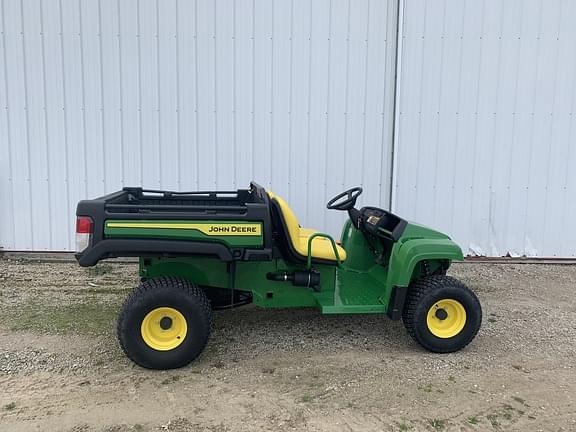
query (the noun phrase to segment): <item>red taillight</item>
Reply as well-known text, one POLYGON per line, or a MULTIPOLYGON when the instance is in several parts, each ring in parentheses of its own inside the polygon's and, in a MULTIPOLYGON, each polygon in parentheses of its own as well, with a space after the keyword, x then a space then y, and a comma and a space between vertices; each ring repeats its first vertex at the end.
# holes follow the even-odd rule
POLYGON ((81 234, 91 234, 93 231, 93 222, 91 218, 89 217, 82 216, 78 216, 77 218, 76 225, 76 233, 81 234))

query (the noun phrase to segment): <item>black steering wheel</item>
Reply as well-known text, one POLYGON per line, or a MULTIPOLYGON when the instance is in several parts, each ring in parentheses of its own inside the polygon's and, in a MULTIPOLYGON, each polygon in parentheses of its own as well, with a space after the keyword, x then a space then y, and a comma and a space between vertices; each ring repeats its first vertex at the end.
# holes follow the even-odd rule
POLYGON ((329 201, 326 206, 329 209, 346 211, 353 208, 356 202, 357 198, 361 195, 363 191, 362 187, 358 186, 340 193, 329 201))

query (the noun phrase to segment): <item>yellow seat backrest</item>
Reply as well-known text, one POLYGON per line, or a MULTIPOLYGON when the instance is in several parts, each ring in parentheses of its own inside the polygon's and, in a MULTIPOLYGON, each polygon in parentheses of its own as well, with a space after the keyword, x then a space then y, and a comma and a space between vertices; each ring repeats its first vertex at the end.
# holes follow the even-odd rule
MULTIPOLYGON (((307 228, 301 228, 296 216, 285 200, 272 192, 268 191, 269 198, 275 201, 278 205, 287 228, 289 237, 294 250, 301 256, 306 257, 308 252, 308 241, 311 236, 319 231, 307 228)), ((331 242, 322 237, 317 237, 311 247, 311 256, 317 258, 331 260, 336 260, 336 256, 332 247, 331 242)), ((336 245, 340 259, 343 261, 346 259, 346 251, 340 245, 336 245)))
POLYGON ((275 200, 278 203, 288 230, 288 234, 293 245, 299 245, 300 239, 300 226, 298 220, 296 216, 285 200, 280 197, 272 192, 268 191, 268 194, 270 198, 275 200))

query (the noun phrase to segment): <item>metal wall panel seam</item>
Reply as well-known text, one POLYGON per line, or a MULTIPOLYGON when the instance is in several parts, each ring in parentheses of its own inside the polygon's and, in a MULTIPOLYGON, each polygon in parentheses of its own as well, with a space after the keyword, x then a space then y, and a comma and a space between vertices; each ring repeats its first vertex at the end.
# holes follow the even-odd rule
POLYGON ((217 44, 217 2, 215 1, 213 2, 214 8, 214 31, 213 35, 214 55, 214 67, 215 75, 213 93, 214 91, 214 137, 215 153, 214 162, 214 185, 218 190, 218 165, 217 161, 218 157, 218 140, 219 136, 218 131, 218 79, 217 44))
POLYGON ((157 181, 159 187, 163 188, 162 175, 162 152, 162 116, 161 109, 162 105, 161 78, 161 70, 160 63, 161 59, 160 42, 160 21, 159 0, 156 0, 155 4, 156 8, 156 33, 155 37, 156 43, 156 89, 157 97, 156 102, 157 104, 156 109, 158 126, 157 131, 157 144, 158 152, 157 156, 158 170, 159 173, 157 181))
MULTIPOLYGON (((532 114, 536 112, 537 97, 536 96, 538 88, 538 79, 540 71, 540 62, 539 62, 541 50, 540 38, 542 23, 542 1, 540 1, 540 6, 537 35, 537 44, 535 60, 534 64, 536 69, 535 74, 536 81, 533 86, 532 99, 533 97, 532 114)), ((530 131, 528 172, 530 173, 532 168, 534 156, 534 132, 535 126, 534 115, 532 115, 530 123, 530 131)), ((528 208, 530 199, 527 197, 525 204, 523 231, 522 251, 524 254, 527 248, 528 219, 528 208)), ((508 209, 506 213, 508 216, 510 212, 510 199, 508 199, 508 209)), ((517 107, 515 106, 513 115, 518 113, 517 107)), ((512 162, 510 165, 510 170, 509 179, 511 178, 512 162)), ((520 28, 520 33, 522 33, 522 25, 520 28)), ((520 49, 521 42, 519 42, 519 51, 520 49)), ((510 179, 507 185, 510 185, 510 179)), ((519 40, 521 40, 521 36, 519 36, 519 40)), ((518 60, 518 68, 520 62, 518 60)), ((525 192, 528 195, 529 191, 525 192)), ((516 78, 518 80, 518 74, 516 78)), ((516 86, 518 87, 518 82, 516 86)))
MULTIPOLYGON (((510 185, 512 177, 512 163, 514 156, 514 139, 517 125, 518 103, 518 86, 520 71, 520 55, 522 48, 522 33, 524 13, 524 5, 522 1, 520 11, 519 18, 518 41, 518 50, 515 75, 514 92, 514 102, 512 114, 512 129, 510 147, 508 154, 508 170, 506 182, 507 198, 504 205, 505 210, 504 214, 506 218, 510 212, 510 196, 511 192, 510 185)), ((508 236, 511 228, 506 221, 506 232, 508 236)), ((526 233, 527 220, 525 215, 524 220, 524 233, 526 233)), ((532 121, 530 125, 531 131, 534 132, 534 121, 532 121)), ((530 156, 531 158, 533 144, 530 142, 530 156)), ((516 247, 512 245, 508 247, 509 250, 516 247)), ((533 140, 533 135, 532 133, 529 140, 533 140)), ((530 171, 531 161, 529 164, 529 173, 530 171)), ((540 66, 536 63, 536 69, 540 66)), ((538 75, 538 69, 536 72, 536 78, 538 75)), ((534 96, 534 103, 536 102, 536 98, 534 96)), ((541 15, 540 17, 539 23, 541 20, 541 15)))
MULTIPOLYGON (((517 124, 518 102, 518 92, 520 68, 520 54, 522 46, 522 39, 521 35, 522 31, 522 24, 524 13, 524 5, 522 1, 521 4, 522 4, 519 16, 519 30, 517 56, 518 60, 516 64, 515 76, 514 95, 512 118, 512 128, 511 132, 512 140, 510 144, 510 148, 508 154, 508 169, 506 185, 507 189, 507 198, 504 205, 505 209, 504 215, 508 215, 510 212, 510 197, 511 193, 510 186, 512 175, 512 167, 514 144, 514 138, 517 124)), ((507 224, 506 230, 508 236, 510 232, 510 228, 507 224)), ((526 228, 527 222, 525 218, 524 225, 526 228)))
POLYGON ((104 113, 105 106, 104 85, 104 66, 102 40, 102 23, 101 0, 97 0, 98 12, 98 36, 99 48, 100 70, 100 110, 101 122, 102 144, 102 166, 103 172, 102 183, 104 194, 107 190, 106 177, 107 179, 106 156, 106 121, 104 113))
MULTIPOLYGON (((570 164, 572 155, 574 149, 572 145, 568 145, 566 161, 566 168, 565 173, 562 206, 563 210, 562 215, 562 222, 561 226, 567 226, 568 214, 567 210, 569 177, 570 177, 571 168, 570 164)), ((574 124, 574 113, 576 106, 576 84, 573 84, 570 101, 570 110, 568 114, 569 118, 569 124, 567 142, 571 144, 573 138, 574 124)), ((574 69, 572 76, 576 76, 576 61, 574 69)), ((575 256, 574 252, 571 256, 575 256)))
POLYGON ((139 174, 140 180, 139 182, 142 186, 144 177, 144 167, 142 137, 143 139, 142 122, 142 58, 141 35, 140 0, 136 0, 137 32, 137 56, 138 72, 137 76, 138 82, 138 120, 139 126, 138 139, 140 163, 140 170, 139 174))
MULTIPOLYGON (((386 189, 384 185, 384 168, 387 163, 390 170, 388 181, 388 209, 392 212, 396 212, 397 174, 397 168, 398 160, 396 148, 399 137, 400 112, 401 79, 404 32, 403 26, 404 20, 404 11, 405 5, 404 0, 389 0, 387 7, 386 22, 389 23, 389 9, 396 4, 396 14, 394 34, 395 36, 395 46, 394 53, 392 57, 392 66, 394 70, 392 92, 392 110, 391 133, 387 135, 391 137, 389 159, 385 162, 386 152, 383 150, 381 156, 381 163, 379 183, 381 191, 379 192, 383 204, 384 201, 382 191, 386 189)), ((389 57, 385 55, 385 64, 383 82, 383 89, 381 115, 382 116, 381 137, 383 149, 386 134, 386 99, 388 95, 388 89, 386 85, 388 79, 389 57)), ((385 40, 388 49, 389 31, 387 28, 385 40)))
MULTIPOLYGON (((257 0, 252 0, 252 94, 251 117, 251 131, 250 150, 251 160, 255 159, 254 158, 255 146, 256 132, 255 126, 256 120, 255 121, 256 98, 256 6, 255 1, 257 0)), ((251 168, 251 178, 254 178, 254 164, 252 161, 251 168)))
MULTIPOLYGON (((361 163, 364 164, 365 157, 366 135, 366 118, 367 102, 368 90, 367 92, 368 84, 368 74, 369 54, 368 45, 369 41, 370 19, 370 0, 368 0, 367 3, 366 29, 365 38, 365 52, 366 50, 364 69, 364 90, 363 95, 364 101, 363 108, 363 112, 361 153, 361 163)), ((362 170, 361 175, 361 184, 365 184, 364 175, 366 171, 362 170)), ((386 25, 388 24, 386 21, 386 25)))
POLYGON ((269 140, 271 148, 270 149, 270 173, 268 185, 270 190, 274 189, 273 188, 272 179, 272 168, 274 165, 274 144, 273 146, 274 124, 273 110, 274 104, 274 42, 273 44, 274 36, 274 32, 275 26, 274 22, 275 12, 275 0, 270 0, 272 1, 271 8, 271 19, 272 21, 270 43, 271 47, 270 63, 271 65, 270 71, 271 75, 270 86, 270 140, 269 140))
MULTIPOLYGON (((306 146, 306 160, 310 162, 310 146, 311 142, 310 138, 311 122, 311 116, 310 112, 311 108, 312 62, 312 37, 313 13, 312 0, 309 0, 309 11, 310 17, 309 22, 308 43, 309 47, 308 66, 307 107, 307 123, 306 146)), ((307 163, 306 167, 305 188, 304 200, 305 204, 305 220, 310 220, 309 204, 310 186, 310 168, 311 164, 307 163)))
MULTIPOLYGON (((6 33, 4 0, 2 0, 0 4, 0 9, 2 24, 2 46, 4 75, 5 77, 4 87, 6 100, 5 113, 6 113, 8 160, 9 199, 10 205, 11 222, 10 226, 12 235, 13 247, 16 245, 15 233, 16 231, 14 214, 15 216, 14 193, 13 171, 12 152, 11 123, 10 109, 9 111, 8 74, 6 48, 6 40, 5 33, 6 33)), ((2 243, 0 243, 0 247, 3 247, 2 243)), ((6 239, 0 239, 3 241, 6 239)))
MULTIPOLYGON (((472 197, 470 200, 470 215, 473 215, 473 209, 474 201, 473 197, 476 172, 476 165, 474 162, 476 159, 478 143, 478 115, 480 99, 480 84, 478 83, 476 91, 475 117, 474 122, 474 133, 473 131, 474 140, 472 161, 471 186, 471 192, 472 197)), ((478 66, 477 79, 480 80, 482 67, 483 43, 482 36, 480 37, 480 42, 478 66)), ((486 0, 482 1, 480 32, 481 35, 485 34, 484 33, 486 0)))
POLYGON ((237 155, 237 133, 238 129, 237 124, 237 92, 236 88, 237 60, 237 45, 236 40, 237 36, 236 19, 236 1, 233 1, 232 14, 233 20, 232 27, 232 46, 233 58, 232 62, 233 68, 232 102, 233 110, 232 114, 233 136, 233 162, 232 166, 233 170, 233 189, 236 189, 236 185, 237 171, 236 167, 237 155))
MULTIPOLYGON (((546 171, 544 185, 544 195, 543 200, 544 202, 542 220, 543 228, 535 230, 534 237, 530 238, 527 234, 533 229, 524 231, 523 245, 523 251, 524 255, 530 248, 530 242, 536 242, 542 245, 538 255, 546 254, 546 248, 545 237, 548 233, 548 225, 546 222, 548 210, 548 203, 550 171, 551 149, 551 142, 549 141, 542 145, 547 147, 544 156, 545 160, 541 161, 541 165, 546 167, 546 171)), ((558 75, 558 70, 556 66, 554 69, 554 77, 551 94, 552 98, 552 104, 550 107, 550 112, 542 112, 542 116, 550 114, 549 120, 550 122, 550 137, 553 137, 553 120, 556 79, 558 75)), ((536 38, 539 47, 543 42, 542 38, 543 14, 544 5, 542 0, 540 2, 540 10, 538 24, 538 32, 536 38)), ((537 70, 536 81, 534 84, 534 100, 536 101, 540 81, 539 77, 542 73, 539 66, 537 70)), ((549 50, 539 48, 536 58, 536 63, 540 66, 541 51, 545 56, 550 54, 549 50)), ((533 109, 531 122, 534 126, 537 111, 533 109)), ((553 64, 558 64, 558 44, 556 44, 556 59, 553 64)), ((546 74, 546 70, 544 67, 547 83, 550 76, 546 74)), ((527 208, 529 200, 526 200, 527 208)))
POLYGON ((292 172, 291 168, 292 164, 292 121, 293 99, 293 36, 294 14, 294 0, 291 0, 290 5, 290 25, 289 48, 289 64, 288 68, 290 72, 289 77, 288 96, 289 100, 288 105, 288 164, 287 162, 288 176, 287 199, 289 203, 292 199, 291 194, 292 172))
POLYGON ((79 32, 80 57, 81 91, 81 103, 83 134, 83 156, 84 178, 83 180, 84 184, 85 196, 88 195, 88 182, 86 176, 88 170, 86 140, 87 142, 86 123, 85 89, 85 76, 84 53, 83 31, 82 8, 82 1, 78 0, 79 32))
MULTIPOLYGON (((70 176, 70 159, 68 133, 68 120, 66 112, 67 104, 66 79, 65 60, 64 37, 64 29, 62 9, 62 0, 59 0, 60 40, 61 57, 62 77, 62 108, 64 112, 63 116, 64 128, 64 146, 66 154, 64 155, 65 167, 65 185, 66 207, 67 215, 71 214, 70 176)), ((66 230, 67 234, 67 244, 70 245, 71 239, 70 229, 66 230)))
MULTIPOLYGON (((460 116, 461 108, 461 100, 463 60, 464 40, 463 42, 464 22, 466 11, 466 3, 464 3, 462 15, 462 26, 460 36, 459 70, 458 75, 457 97, 455 133, 456 139, 458 141, 458 134, 460 131, 462 121, 460 116)), ((460 147, 457 142, 452 169, 452 190, 455 191, 456 183, 456 161, 459 160, 458 153, 458 148, 460 147)), ((451 210, 449 214, 450 221, 448 225, 451 233, 454 229, 454 218, 456 198, 454 192, 451 202, 451 210)))
MULTIPOLYGON (((552 145, 550 141, 548 144, 547 161, 547 170, 545 192, 543 223, 543 227, 548 227, 547 219, 548 213, 546 210, 548 207, 548 200, 550 193, 550 175, 552 171, 550 164, 551 158, 552 145)), ((556 97, 557 91, 558 67, 560 46, 557 42, 556 49, 553 85, 552 86, 553 91, 552 94, 552 104, 550 110, 550 116, 553 117, 553 113, 555 112, 556 97)), ((556 38, 558 41, 561 24, 562 10, 562 2, 559 3, 559 8, 556 38)), ((555 118, 551 118, 550 121, 550 129, 549 133, 552 138, 553 135, 555 118)), ((539 37, 542 37, 540 29, 539 37)), ((540 6, 543 6, 542 1, 540 6)))
MULTIPOLYGON (((502 78, 501 74, 502 54, 502 43, 499 43, 497 61, 498 67, 496 79, 496 87, 493 116, 494 118, 494 123, 491 147, 491 158, 489 180, 489 213, 488 217, 489 235, 489 244, 492 251, 491 254, 498 255, 499 253, 494 242, 495 232, 493 221, 495 219, 494 198, 495 191, 494 188, 494 172, 496 153, 496 139, 498 131, 497 127, 498 123, 497 111, 500 98, 500 91, 502 78)), ((501 14, 499 33, 499 40, 503 39, 502 38, 504 26, 504 13, 501 14)))
MULTIPOLYGON (((350 46, 350 32, 351 0, 348 0, 347 17, 346 44, 346 63, 345 80, 346 84, 345 88, 344 115, 344 135, 343 133, 344 141, 343 149, 344 151, 344 160, 347 161, 347 134, 349 123, 349 90, 350 46)), ((344 189, 346 184, 347 164, 345 163, 343 167, 342 166, 343 171, 341 187, 344 189)))
MULTIPOLYGON (((424 60, 426 53, 426 40, 425 36, 427 22, 425 18, 422 30, 422 45, 420 61, 421 65, 420 64, 421 72, 420 80, 418 123, 418 138, 416 152, 416 169, 414 187, 414 191, 417 196, 417 185, 419 184, 420 176, 420 169, 419 171, 420 164, 422 128, 422 106, 423 102, 422 97, 424 93, 424 67, 425 65, 424 60)), ((418 196, 413 200, 414 204, 412 214, 417 214, 417 206, 418 196)), ((428 0, 425 0, 424 16, 427 17, 428 5, 428 0)))
MULTIPOLYGON (((27 179, 30 199, 29 206, 30 215, 33 215, 33 204, 34 204, 32 183, 31 160, 30 151, 31 145, 30 145, 29 112, 29 106, 27 70, 26 51, 24 20, 24 13, 23 0, 20 0, 21 39, 21 44, 23 61, 24 97, 25 121, 27 157, 27 179)), ((34 249, 35 238, 34 233, 33 219, 30 217, 31 248, 34 249)))
POLYGON ((182 159, 181 154, 181 113, 180 92, 181 94, 180 85, 180 45, 179 38, 180 40, 179 27, 179 0, 175 0, 175 45, 176 54, 175 58, 176 62, 176 130, 177 152, 177 180, 178 190, 182 190, 181 177, 181 163, 182 159))
MULTIPOLYGON (((434 169, 433 192, 432 194, 433 198, 433 202, 437 202, 438 179, 439 165, 439 159, 438 155, 440 146, 441 110, 442 98, 443 71, 445 64, 444 58, 445 52, 446 22, 446 1, 444 1, 444 5, 442 17, 442 29, 440 55, 440 79, 438 95, 437 116, 437 126, 434 159, 434 169)), ((462 21, 464 23, 464 15, 462 21)))
MULTIPOLYGON (((48 226, 52 227, 52 205, 51 190, 49 182, 51 177, 50 174, 50 164, 48 154, 49 154, 50 140, 48 116, 47 89, 46 91, 46 65, 44 25, 43 0, 39 0, 40 16, 40 24, 41 46, 42 78, 43 96, 44 124, 46 155, 46 172, 47 176, 46 180, 47 186, 48 226)), ((50 227, 49 231, 49 241, 52 246, 53 243, 53 230, 50 227)))
POLYGON ((198 1, 200 0, 195 0, 194 7, 194 42, 195 48, 194 52, 195 58, 195 112, 196 128, 195 132, 196 140, 196 145, 195 149, 196 157, 196 169, 195 184, 197 190, 199 187, 199 158, 199 126, 198 128, 199 120, 199 116, 198 112, 199 108, 198 99, 198 92, 199 88, 198 83, 198 1))
MULTIPOLYGON (((119 105, 120 115, 119 119, 120 127, 119 141, 120 149, 119 156, 120 154, 121 180, 121 184, 123 188, 125 185, 125 154, 124 131, 124 107, 123 92, 120 87, 119 96, 119 105)), ((118 48, 118 69, 120 85, 122 85, 123 70, 122 65, 122 46, 121 39, 122 29, 121 25, 120 4, 121 0, 117 0, 116 4, 117 8, 118 22, 117 34, 118 48)))
MULTIPOLYGON (((329 138, 329 134, 328 134, 330 122, 329 113, 330 97, 331 75, 331 70, 330 66, 331 60, 331 50, 332 28, 332 0, 329 0, 329 9, 328 14, 329 18, 328 31, 328 50, 327 73, 327 78, 326 83, 327 87, 326 106, 326 131, 325 150, 324 154, 327 155, 329 143, 328 142, 329 138)), ((328 159, 326 156, 324 159, 325 168, 324 189, 324 202, 327 202, 327 188, 328 159)), ((326 227, 326 212, 323 212, 322 217, 322 225, 326 227)))

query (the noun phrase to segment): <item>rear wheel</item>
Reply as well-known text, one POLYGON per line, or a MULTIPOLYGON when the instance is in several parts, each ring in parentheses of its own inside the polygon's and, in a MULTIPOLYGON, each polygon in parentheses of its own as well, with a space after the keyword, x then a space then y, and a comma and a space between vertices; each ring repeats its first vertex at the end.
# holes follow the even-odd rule
POLYGON ((117 331, 121 347, 129 358, 142 367, 153 369, 170 369, 184 366, 196 358, 203 350, 207 343, 212 328, 212 313, 210 304, 203 290, 185 280, 172 277, 162 277, 142 282, 125 301, 119 317, 117 331))
POLYGON ((403 321, 405 326, 412 338, 425 348, 433 352, 444 353, 452 352, 462 349, 474 339, 480 327, 482 319, 482 310, 478 299, 474 293, 461 282, 454 278, 442 275, 433 275, 417 280, 410 286, 403 313, 403 321))

